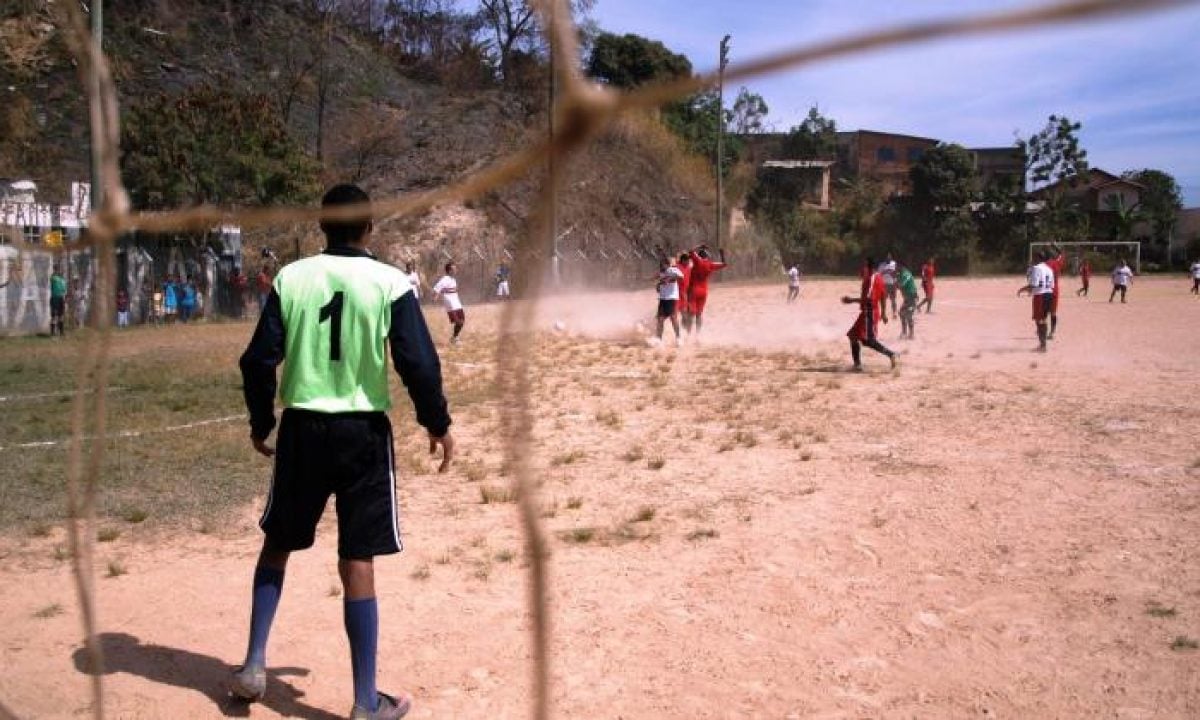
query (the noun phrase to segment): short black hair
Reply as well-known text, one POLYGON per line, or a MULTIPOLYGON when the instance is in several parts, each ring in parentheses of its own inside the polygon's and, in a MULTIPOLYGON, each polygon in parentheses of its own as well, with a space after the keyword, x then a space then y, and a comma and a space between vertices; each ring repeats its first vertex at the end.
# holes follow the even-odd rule
POLYGON ((444 271, 448 273, 452 270, 451 269, 456 265, 453 261, 450 261, 444 264, 444 271))
MULTIPOLYGON (((354 220, 322 220, 319 224, 326 237, 328 245, 333 246, 345 245, 360 242, 371 228, 371 221, 369 217, 354 220)), ((369 203, 371 198, 365 191, 353 184, 339 184, 327 191, 322 199, 321 206, 326 208, 369 203)))

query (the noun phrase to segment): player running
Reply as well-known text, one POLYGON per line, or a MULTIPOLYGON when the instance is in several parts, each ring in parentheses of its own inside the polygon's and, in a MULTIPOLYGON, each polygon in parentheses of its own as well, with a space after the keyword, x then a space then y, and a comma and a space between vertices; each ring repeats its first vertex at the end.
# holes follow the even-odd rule
POLYGON ((1115 296, 1119 292, 1121 296, 1121 303, 1126 303, 1126 294, 1134 273, 1125 260, 1121 258, 1112 273, 1113 290, 1110 294, 1109 302, 1112 303, 1115 296))
POLYGON ((1200 259, 1197 259, 1190 267, 1190 273, 1192 281, 1192 285, 1191 294, 1195 295, 1200 294, 1200 259))
POLYGON ((1085 258, 1081 258, 1079 264, 1079 273, 1081 282, 1081 286, 1077 291, 1077 296, 1087 297, 1089 293, 1090 278, 1092 273, 1092 269, 1089 261, 1085 258))
POLYGON ((689 280, 689 292, 688 311, 695 326, 695 330, 698 336, 702 328, 702 318, 707 299, 709 278, 713 273, 726 267, 724 249, 719 249, 720 261, 714 261, 710 259, 710 252, 707 244, 700 244, 689 253, 693 264, 689 280))
POLYGON ((431 288, 434 299, 441 298, 453 329, 451 340, 451 344, 457 344, 465 322, 465 312, 459 295, 455 263, 451 261, 446 263, 444 267, 445 275, 431 288))
POLYGON ((850 341, 854 372, 861 372, 863 368, 861 360, 861 345, 864 345, 888 357, 892 368, 896 367, 895 353, 880 343, 877 338, 877 327, 879 322, 887 323, 886 306, 886 289, 884 281, 880 273, 876 271, 876 265, 873 259, 867 258, 862 269, 863 278, 859 297, 844 296, 841 301, 846 304, 858 304, 860 308, 859 316, 847 334, 850 341))
MULTIPOLYGON (((407 714, 413 702, 407 695, 387 695, 376 689, 378 622, 373 557, 400 552, 387 372, 387 351, 413 402, 418 423, 428 431, 431 452, 443 448, 442 472, 450 466, 454 448, 438 356, 406 276, 397 269, 372 259, 366 248, 373 223, 366 219, 320 222, 328 243, 324 253, 292 263, 278 273, 251 341, 240 361, 254 449, 275 461, 271 489, 260 525, 265 535, 255 570, 249 640, 245 661, 233 676, 232 693, 245 701, 261 700, 267 690, 266 645, 281 593, 290 553, 310 547, 330 494, 337 500, 339 571, 344 590, 343 617, 351 653, 354 694, 351 720, 394 720, 407 714), (265 443, 275 425, 276 367, 284 363, 280 396, 283 406, 276 451, 265 443)), ((368 195, 354 185, 339 185, 325 193, 323 208, 368 203, 368 195)))
POLYGON ((1016 291, 1018 297, 1027 292, 1032 296, 1032 318, 1035 323, 1039 343, 1038 352, 1046 352, 1048 335, 1047 322, 1053 297, 1054 278, 1053 272, 1045 262, 1049 257, 1049 253, 1041 250, 1038 255, 1039 262, 1030 266, 1027 272, 1027 284, 1016 291))
POLYGON ((785 270, 788 277, 788 288, 787 303, 791 303, 797 299, 800 291, 800 272, 797 266, 793 263, 785 270))
POLYGON ((930 256, 921 268, 921 279, 922 290, 925 296, 917 305, 916 310, 919 311, 922 305, 926 306, 926 315, 931 313, 934 291, 936 271, 934 258, 930 256))
POLYGON ((901 321, 902 329, 901 338, 915 339, 915 314, 918 301, 918 295, 916 283, 913 274, 903 263, 898 263, 897 284, 903 299, 903 302, 899 310, 899 317, 901 321))

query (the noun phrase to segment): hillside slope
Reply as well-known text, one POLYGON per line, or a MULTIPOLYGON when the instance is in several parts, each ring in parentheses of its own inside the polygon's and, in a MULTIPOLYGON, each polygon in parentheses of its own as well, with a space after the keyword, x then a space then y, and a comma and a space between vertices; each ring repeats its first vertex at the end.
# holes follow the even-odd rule
MULTIPOLYGON (((252 3, 196 3, 179 0, 129 0, 106 8, 105 49, 111 59, 123 109, 153 95, 203 83, 267 94, 284 117, 292 134, 323 164, 325 181, 356 179, 380 197, 441 187, 536 139, 545 129, 544 97, 539 92, 516 93, 495 89, 456 91, 404 77, 375 43, 341 26, 324 27, 299 1, 269 0, 252 3)), ((625 247, 677 246, 710 235, 712 194, 705 164, 690 161, 654 120, 642 119, 624 123, 574 160, 560 208, 560 227, 576 228, 563 239, 567 246, 616 250, 625 247)), ((56 18, 39 3, 0 11, 0 92, 7 94, 0 112, 0 177, 34 179, 46 201, 64 198, 70 182, 88 177, 88 149, 83 96, 56 18)), ((530 177, 461 209, 438 210, 424 218, 387 223, 380 228, 383 240, 457 253, 470 245, 506 246, 526 224, 537 177, 530 177), (456 218, 446 233, 447 212, 456 218)), ((272 239, 290 248, 292 234, 275 232, 250 238, 252 244, 272 239)), ((307 231, 304 244, 318 242, 307 231)))

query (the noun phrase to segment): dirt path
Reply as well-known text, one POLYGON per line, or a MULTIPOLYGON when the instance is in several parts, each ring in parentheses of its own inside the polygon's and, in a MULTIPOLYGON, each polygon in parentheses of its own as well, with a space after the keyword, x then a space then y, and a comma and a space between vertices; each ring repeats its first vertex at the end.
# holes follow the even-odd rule
MULTIPOLYGON (((916 342, 895 342, 898 326, 887 325, 884 341, 904 352, 898 373, 866 350, 867 374, 849 375, 844 332, 854 318, 835 298, 856 289, 851 281, 808 283, 798 304, 786 307, 783 287, 716 287, 703 346, 654 350, 631 338, 631 326, 654 309, 651 292, 556 300, 545 313, 568 327, 542 339, 538 434, 545 521, 554 536, 551 562, 555 715, 564 718, 856 718, 861 717, 1200 718, 1200 588, 1200 451, 1196 439, 1200 306, 1180 282, 1138 281, 1127 305, 1109 304, 1101 287, 1088 300, 1064 297, 1059 336, 1048 355, 1036 355, 1027 301, 1012 298, 1018 278, 941 282, 934 315, 919 315, 916 342)), ((345 717, 351 687, 331 531, 323 533, 316 550, 294 557, 268 656, 276 668, 265 704, 245 708, 225 700, 223 679, 243 650, 250 573, 257 541, 255 505, 212 532, 131 532, 97 547, 101 575, 115 561, 125 573, 97 580, 105 642, 109 718, 345 717)), ((450 477, 432 475, 416 438, 398 440, 406 553, 380 562, 381 689, 406 687, 417 696, 416 718, 526 718, 530 675, 522 550, 513 503, 480 501, 484 493, 507 483, 494 440, 498 412, 486 393, 491 365, 460 347, 444 354, 464 457, 450 477)), ((88 678, 81 670, 80 625, 66 563, 52 556, 63 535, 11 538, 2 542, 0 641, 7 671, 0 678, 0 700, 20 718, 74 718, 86 715, 88 678)), ((469 310, 468 343, 482 343, 494 325, 494 308, 469 310)))

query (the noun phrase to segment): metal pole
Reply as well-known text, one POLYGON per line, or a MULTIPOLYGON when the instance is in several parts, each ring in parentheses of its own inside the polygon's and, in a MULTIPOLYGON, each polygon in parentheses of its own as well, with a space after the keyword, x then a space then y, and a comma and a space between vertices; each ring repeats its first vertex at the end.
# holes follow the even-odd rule
MULTIPOLYGON (((552 149, 548 157, 548 181, 553 183, 556 176, 555 154, 553 148, 555 135, 556 69, 555 54, 556 50, 554 26, 557 3, 551 1, 549 15, 551 30, 548 34, 550 45, 549 68, 548 127, 549 138, 552 149)), ((552 243, 552 284, 556 287, 561 286, 558 227, 557 198, 556 193, 550 200, 548 225, 552 243)))
MULTIPOLYGON (((99 211, 103 201, 100 173, 101 160, 100 156, 101 148, 93 141, 90 154, 91 162, 91 183, 90 192, 91 212, 95 213, 99 211)), ((93 41, 97 50, 102 50, 103 34, 103 0, 92 0, 90 11, 91 29, 93 41)), ((99 72, 93 63, 89 81, 92 86, 93 96, 98 96, 99 90, 99 72)), ((96 137, 93 133, 88 137, 96 137)))
POLYGON ((727 34, 721 41, 719 50, 718 91, 717 117, 718 121, 716 163, 716 174, 717 182, 715 247, 719 249, 722 245, 723 205, 723 132, 724 128, 723 105, 723 74, 728 62, 727 57, 731 36, 727 34))

